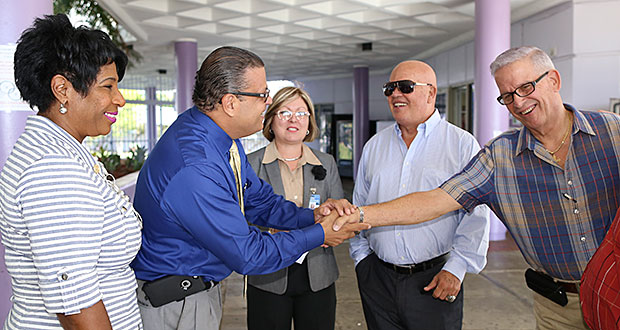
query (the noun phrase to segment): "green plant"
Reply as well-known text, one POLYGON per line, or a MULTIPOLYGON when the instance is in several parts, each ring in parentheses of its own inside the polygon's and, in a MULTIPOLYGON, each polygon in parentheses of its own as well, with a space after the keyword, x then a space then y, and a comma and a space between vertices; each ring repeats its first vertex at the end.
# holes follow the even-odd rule
POLYGON ((121 160, 120 155, 116 154, 117 153, 112 153, 107 150, 102 146, 101 146, 92 154, 98 158, 100 162, 102 162, 108 173, 113 173, 121 164, 121 160))
POLYGON ((120 25, 112 15, 111 15, 94 0, 53 0, 54 14, 64 13, 68 15, 72 9, 79 15, 84 16, 88 24, 93 28, 100 29, 108 33, 113 42, 126 53, 129 59, 129 67, 133 66, 135 62, 139 62, 142 58, 140 53, 133 49, 133 45, 126 43, 120 32, 120 25))
POLYGON ((136 145, 136 146, 130 149, 130 156, 127 158, 126 163, 127 167, 132 171, 136 171, 140 169, 144 163, 146 158, 147 149, 143 146, 136 145))

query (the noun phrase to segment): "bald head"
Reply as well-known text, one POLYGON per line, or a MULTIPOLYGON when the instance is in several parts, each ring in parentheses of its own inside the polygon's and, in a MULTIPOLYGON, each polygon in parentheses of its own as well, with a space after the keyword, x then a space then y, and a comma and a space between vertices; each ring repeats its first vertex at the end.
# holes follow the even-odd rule
POLYGON ((393 70, 390 76, 390 82, 409 80, 420 85, 415 85, 412 93, 405 93, 397 88, 393 92, 387 99, 392 113, 395 119, 401 127, 408 127, 413 129, 428 119, 433 113, 435 109, 436 87, 436 76, 434 71, 427 63, 412 60, 399 63, 393 70), (430 87, 424 84, 430 84, 430 87))
POLYGON ((433 69, 427 64, 423 62, 419 61, 412 60, 410 61, 405 61, 400 63, 393 69, 390 77, 390 81, 401 80, 407 79, 415 82, 422 83, 429 83, 436 87, 436 75, 433 69), (396 76, 407 76, 408 78, 399 79, 395 79, 396 76))

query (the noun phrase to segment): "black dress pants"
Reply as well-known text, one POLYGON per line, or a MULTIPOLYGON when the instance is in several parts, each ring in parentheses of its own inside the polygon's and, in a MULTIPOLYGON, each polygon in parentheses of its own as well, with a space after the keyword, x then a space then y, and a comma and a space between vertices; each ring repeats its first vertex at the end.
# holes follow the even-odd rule
POLYGON ((333 330, 335 323, 336 295, 335 284, 314 293, 310 287, 307 265, 307 260, 302 264, 293 263, 288 269, 287 291, 282 295, 274 294, 249 285, 247 289, 247 301, 248 305, 247 318, 248 330, 291 330, 291 320, 293 320, 295 330, 333 330))
POLYGON ((369 330, 407 329, 434 330, 460 330, 462 326, 463 304, 463 291, 462 287, 456 299, 453 303, 433 298, 432 291, 426 292, 423 289, 442 268, 442 263, 430 269, 412 274, 401 274, 381 264, 377 256, 373 253, 358 263, 356 271, 361 298, 365 317, 369 330))

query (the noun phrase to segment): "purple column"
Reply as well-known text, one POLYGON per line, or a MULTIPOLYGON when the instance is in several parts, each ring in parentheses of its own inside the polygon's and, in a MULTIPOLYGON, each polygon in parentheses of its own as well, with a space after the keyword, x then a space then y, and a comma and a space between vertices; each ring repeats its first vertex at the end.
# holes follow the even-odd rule
POLYGON ((176 88, 177 92, 175 101, 176 105, 177 113, 182 113, 193 105, 192 96, 196 73, 198 68, 197 51, 197 41, 194 39, 181 39, 175 42, 175 50, 177 75, 176 88))
POLYGON ((354 139, 353 144, 354 148, 353 159, 353 177, 356 178, 358 164, 361 157, 363 147, 369 137, 369 71, 367 66, 355 66, 354 69, 353 96, 353 131, 354 139))
MULTIPOLYGON (((510 0, 475 0, 475 76, 474 131, 477 139, 482 146, 500 133, 508 129, 509 115, 507 110, 496 101, 499 91, 491 74, 489 67, 496 56, 510 47, 510 0)), ((490 240, 504 240, 506 233, 506 227, 492 214, 490 226, 490 240)))
MULTIPOLYGON (((53 13, 53 7, 52 0, 29 0, 27 1, 3 1, 0 11, 0 47, 16 43, 22 31, 32 25, 34 18, 53 13)), ((23 131, 25 124, 26 117, 34 113, 33 111, 26 109, 22 106, 0 105, 0 168, 2 168, 11 150, 14 143, 18 137, 23 131)), ((11 289, 10 278, 6 270, 4 258, 4 247, 0 244, 0 319, 3 324, 11 305, 10 299, 11 293, 11 289)), ((12 61, 12 55, 7 58, 1 58, 0 61, 12 61)), ((15 90, 11 94, 14 96, 20 94, 15 90)), ((14 84, 12 79, 6 83, 14 84)), ((0 96, 1 101, 4 96, 0 96)))

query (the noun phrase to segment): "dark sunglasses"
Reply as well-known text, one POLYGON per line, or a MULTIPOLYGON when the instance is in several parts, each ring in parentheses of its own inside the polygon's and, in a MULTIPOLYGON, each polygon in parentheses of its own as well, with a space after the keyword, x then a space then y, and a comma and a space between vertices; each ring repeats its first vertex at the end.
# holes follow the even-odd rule
POLYGON ((410 80, 402 80, 398 81, 388 82, 383 85, 383 92, 385 96, 391 96, 397 87, 403 94, 408 94, 413 92, 415 86, 432 86, 432 84, 426 83, 417 83, 410 80))

